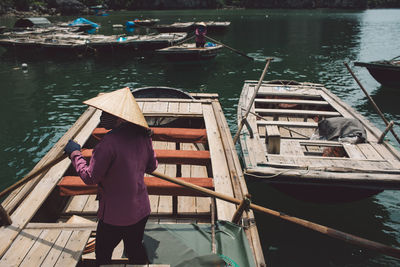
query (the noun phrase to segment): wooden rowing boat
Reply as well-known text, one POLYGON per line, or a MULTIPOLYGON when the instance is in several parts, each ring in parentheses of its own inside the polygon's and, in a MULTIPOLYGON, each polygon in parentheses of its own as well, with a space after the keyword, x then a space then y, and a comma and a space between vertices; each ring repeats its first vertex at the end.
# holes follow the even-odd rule
POLYGON ((253 96, 257 83, 253 81, 245 81, 238 105, 238 122, 242 120, 245 110, 252 105, 246 121, 248 126, 243 129, 240 136, 241 150, 245 166, 244 175, 250 179, 260 179, 282 191, 302 199, 321 202, 331 202, 356 200, 376 194, 384 190, 400 190, 400 153, 385 141, 379 142, 382 133, 363 117, 320 84, 304 83, 289 81, 271 81, 262 83, 253 103, 249 103, 253 96), (349 120, 361 123, 366 133, 366 142, 354 143, 347 142, 344 138, 315 138, 317 129, 321 132, 326 122, 349 120))
MULTIPOLYGON (((65 159, 12 193, 1 203, 12 219, 12 225, 0 227, 0 266, 92 266, 94 259, 93 247, 95 238, 97 201, 95 200, 97 187, 83 185, 71 168, 70 159, 65 159)), ((224 194, 241 199, 248 193, 231 135, 216 94, 190 94, 171 88, 157 87, 134 90, 133 93, 149 124, 154 130, 153 143, 159 163, 158 172, 200 185, 224 194)), ((178 266, 194 266, 190 263, 193 258, 204 262, 208 260, 223 260, 235 266, 265 266, 264 259, 252 211, 245 211, 236 224, 230 222, 237 208, 234 204, 205 196, 196 192, 148 175, 145 179, 150 195, 152 213, 146 227, 144 242, 153 266, 178 266)), ((100 111, 89 107, 69 130, 52 148, 35 167, 33 171, 60 155, 68 140, 73 139, 83 145, 83 152, 89 159, 93 147, 107 131, 98 127, 100 111)), ((126 259, 123 255, 123 247, 121 243, 115 250, 113 256, 113 263, 126 263, 126 259)))
POLYGON ((400 86, 400 60, 389 60, 391 61, 382 60, 380 61, 375 61, 366 63, 364 62, 355 62, 354 65, 357 66, 366 67, 369 72, 375 79, 377 81, 383 85, 390 86, 400 86))
POLYGON ((218 44, 214 46, 196 47, 196 43, 186 43, 184 44, 176 45, 156 50, 156 52, 165 56, 169 60, 175 61, 194 60, 202 60, 211 59, 216 57, 218 52, 224 47, 218 44))

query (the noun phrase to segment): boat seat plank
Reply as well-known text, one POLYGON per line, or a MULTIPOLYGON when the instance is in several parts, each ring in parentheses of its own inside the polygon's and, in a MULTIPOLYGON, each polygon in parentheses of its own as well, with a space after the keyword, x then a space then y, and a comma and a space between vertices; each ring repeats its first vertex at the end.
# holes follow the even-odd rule
MULTIPOLYGON (((152 131, 153 131, 152 140, 155 141, 178 142, 195 143, 207 143, 207 135, 205 129, 181 128, 171 128, 151 127, 152 131)), ((104 135, 110 131, 104 128, 96 128, 92 134, 95 138, 100 140, 104 135)))
POLYGON ((256 98, 255 101, 256 103, 269 104, 289 104, 306 105, 325 106, 329 106, 329 103, 325 101, 312 100, 292 99, 284 99, 264 98, 256 98))
POLYGON ((277 126, 273 125, 268 125, 264 128, 266 128, 265 133, 265 143, 267 148, 267 152, 269 153, 276 154, 280 154, 281 144, 281 137, 280 132, 277 126))
POLYGON ((262 120, 258 120, 257 123, 257 125, 272 125, 289 127, 293 127, 310 128, 316 128, 318 127, 318 123, 314 122, 308 122, 290 121, 280 121, 282 120, 277 121, 269 120, 271 121, 262 120))
MULTIPOLYGON (((154 177, 144 177, 144 180, 147 187, 148 193, 152 195, 164 195, 187 196, 205 196, 200 193, 158 178, 154 177)), ((65 176, 58 184, 60 191, 60 195, 64 196, 79 195, 90 195, 97 194, 98 189, 97 185, 86 185, 79 176, 65 176)), ((212 190, 213 190, 213 178, 206 178, 180 177, 177 179, 187 182, 212 190)))
MULTIPOLYGON (((230 173, 227 165, 224 151, 221 138, 214 113, 213 109, 211 104, 203 104, 203 114, 208 136, 212 164, 212 174, 213 172, 215 191, 234 197, 233 190, 230 178, 230 173)), ((222 220, 231 220, 232 217, 236 209, 235 205, 231 203, 217 199, 216 202, 217 210, 217 219, 222 220)))
MULTIPOLYGON (((202 165, 206 165, 210 163, 210 151, 195 151, 173 150, 155 150, 156 157, 159 163, 172 164, 183 164, 202 165)), ((82 149, 81 151, 83 156, 87 159, 91 158, 94 149, 82 149)))
MULTIPOLYGON (((315 130, 316 129, 308 128, 297 128, 295 129, 290 129, 290 132, 293 138, 300 138, 304 139, 305 138, 310 139, 313 134, 314 134, 315 130)), ((288 117, 288 121, 300 122, 304 122, 304 119, 299 117, 288 117)), ((283 127, 285 127, 284 125, 283 127)))
POLYGON ((282 115, 288 115, 309 116, 316 116, 333 117, 340 116, 342 115, 338 112, 334 111, 329 111, 309 110, 304 110, 284 109, 272 109, 260 108, 256 108, 255 111, 258 114, 263 115, 267 114, 282 115))

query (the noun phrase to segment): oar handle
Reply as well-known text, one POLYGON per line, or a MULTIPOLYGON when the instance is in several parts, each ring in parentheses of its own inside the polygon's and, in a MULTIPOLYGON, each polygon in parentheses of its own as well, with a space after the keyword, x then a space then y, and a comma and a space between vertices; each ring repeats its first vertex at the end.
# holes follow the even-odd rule
MULTIPOLYGON (((369 240, 328 227, 321 225, 302 219, 284 214, 255 204, 250 204, 251 209, 274 216, 279 218, 302 226, 340 240, 369 249, 381 252, 383 254, 391 256, 400 259, 400 249, 391 247, 380 243, 369 240)), ((227 201, 231 203, 239 205, 242 201, 227 195, 204 188, 166 175, 155 171, 151 175, 170 182, 183 186, 202 193, 206 196, 213 197, 227 201)))
MULTIPOLYGON (((389 125, 389 121, 386 119, 384 115, 379 108, 372 98, 368 93, 356 76, 353 72, 349 66, 345 61, 344 64, 348 70, 361 89, 367 97, 373 106, 375 110, 382 119, 387 127, 389 125)), ((394 131, 393 129, 390 129, 391 132, 399 144, 400 144, 400 139, 394 131)))
POLYGON ((67 157, 67 154, 62 154, 56 158, 46 164, 37 170, 33 172, 28 174, 23 178, 14 184, 4 190, 0 193, 0 199, 17 188, 36 177, 38 175, 47 170, 67 157))

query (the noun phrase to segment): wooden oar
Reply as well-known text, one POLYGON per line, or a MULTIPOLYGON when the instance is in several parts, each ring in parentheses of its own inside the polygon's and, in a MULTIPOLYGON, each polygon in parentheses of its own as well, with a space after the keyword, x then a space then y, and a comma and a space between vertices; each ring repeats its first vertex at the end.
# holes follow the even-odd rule
MULTIPOLYGON (((369 240, 328 227, 321 225, 302 219, 284 214, 255 204, 250 204, 250 208, 256 211, 262 212, 299 225, 312 230, 349 243, 373 250, 380 252, 383 254, 391 256, 400 259, 400 249, 391 247, 380 243, 369 240)), ((154 172, 150 174, 159 178, 191 189, 200 192, 209 197, 214 197, 239 205, 242 201, 227 195, 223 194, 189 183, 168 176, 158 172, 154 172)))
POLYGON ((47 170, 67 157, 67 154, 63 154, 52 160, 37 170, 33 172, 28 174, 20 180, 11 186, 7 188, 0 193, 0 199, 4 196, 11 192, 22 185, 31 180, 43 172, 47 170))
POLYGON ((392 61, 395 59, 396 59, 400 57, 400 55, 395 57, 391 59, 389 60, 392 61))
POLYGON ((265 67, 261 76, 256 87, 247 109, 239 125, 239 127, 233 139, 234 144, 236 144, 237 140, 238 140, 240 133, 244 125, 251 108, 254 101, 257 95, 259 89, 261 85, 270 63, 272 59, 273 58, 267 58, 266 61, 267 61, 265 67))
POLYGON ((208 39, 225 47, 249 59, 253 60, 255 59, 251 57, 242 52, 237 50, 222 43, 210 37, 206 36, 204 36, 208 39))
POLYGON ((190 37, 180 42, 179 42, 173 46, 175 46, 180 45, 190 40, 195 38, 195 35, 194 35, 190 37))
MULTIPOLYGON (((377 112, 384 122, 387 127, 389 125, 389 121, 386 119, 384 115, 379 108, 372 98, 368 93, 361 83, 350 68, 348 64, 345 61, 344 64, 350 73, 361 89, 367 97, 373 106, 376 112, 377 112)), ((393 135, 399 144, 400 144, 400 139, 394 131, 392 127, 390 130, 393 135)))

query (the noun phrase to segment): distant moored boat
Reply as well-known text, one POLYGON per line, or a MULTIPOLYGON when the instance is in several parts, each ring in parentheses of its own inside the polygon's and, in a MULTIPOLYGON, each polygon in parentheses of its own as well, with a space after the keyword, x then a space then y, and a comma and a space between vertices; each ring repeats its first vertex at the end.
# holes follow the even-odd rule
POLYGON ((359 62, 355 62, 354 65, 357 66, 366 67, 369 72, 375 79, 377 81, 383 85, 392 86, 396 86, 400 85, 400 60, 395 60, 394 59, 387 61, 386 60, 367 62, 369 63, 359 62))

